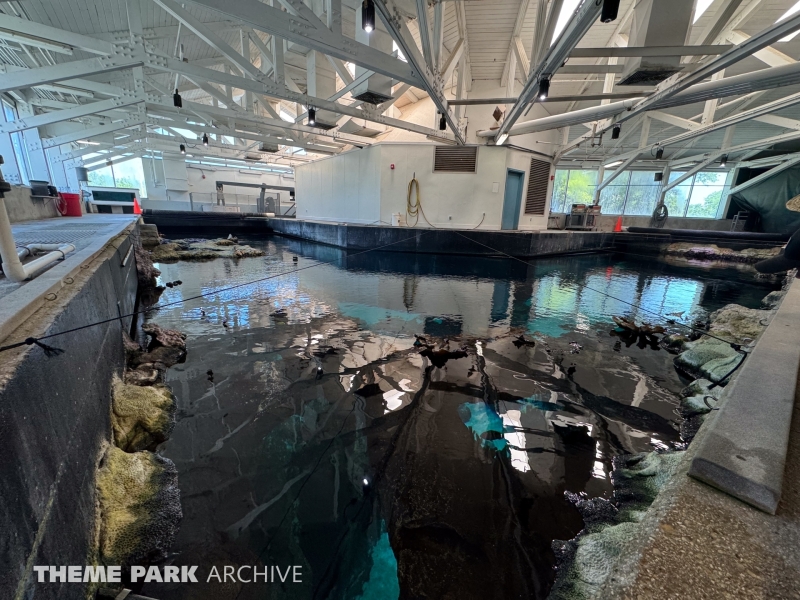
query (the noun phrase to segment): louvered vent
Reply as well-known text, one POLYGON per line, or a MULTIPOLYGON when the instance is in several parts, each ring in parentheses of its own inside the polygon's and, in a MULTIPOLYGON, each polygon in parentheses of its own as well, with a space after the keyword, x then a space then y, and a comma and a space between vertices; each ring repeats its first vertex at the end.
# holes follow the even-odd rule
POLYGON ((547 162, 535 159, 531 159, 528 187, 527 191, 525 209, 525 214, 536 215, 544 215, 545 211, 547 192, 551 165, 547 162))
POLYGON ((434 172, 453 172, 476 173, 477 146, 470 147, 444 146, 435 146, 434 172))

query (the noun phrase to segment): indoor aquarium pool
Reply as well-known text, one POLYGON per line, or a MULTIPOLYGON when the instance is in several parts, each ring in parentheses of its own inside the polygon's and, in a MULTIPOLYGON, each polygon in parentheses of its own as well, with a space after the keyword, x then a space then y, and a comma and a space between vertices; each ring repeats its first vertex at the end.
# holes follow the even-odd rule
POLYGON ((611 463, 618 455, 682 446, 677 392, 685 385, 673 367, 672 355, 653 344, 633 343, 617 336, 611 316, 620 315, 679 331, 666 320, 693 323, 731 302, 754 308, 779 283, 757 279, 751 267, 712 268, 620 254, 581 255, 523 262, 507 259, 372 252, 354 255, 329 247, 275 237, 245 242, 268 251, 266 257, 160 264, 161 280, 184 282, 162 293, 160 305, 204 293, 205 297, 155 310, 148 319, 187 334, 188 359, 169 370, 167 380, 178 400, 177 426, 159 452, 177 464, 184 516, 169 562, 175 565, 208 565, 301 567, 302 582, 146 584, 141 593, 163 600, 198 598, 391 600, 398 598, 545 598, 556 576, 552 540, 571 540, 583 527, 583 520, 566 493, 612 498, 611 463), (263 281, 226 291, 222 288, 258 279, 263 281))

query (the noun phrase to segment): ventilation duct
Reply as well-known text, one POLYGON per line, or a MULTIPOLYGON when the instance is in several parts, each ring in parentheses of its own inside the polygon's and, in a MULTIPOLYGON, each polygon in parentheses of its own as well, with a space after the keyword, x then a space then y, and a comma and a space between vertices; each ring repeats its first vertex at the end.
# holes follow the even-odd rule
MULTIPOLYGON (((629 40, 629 46, 641 47, 682 46, 686 44, 693 13, 693 0, 641 0, 634 9, 629 40)), ((627 59, 618 85, 656 85, 682 69, 680 56, 649 56, 627 59)))
POLYGON ((477 146, 436 146, 435 150, 434 165, 433 172, 451 172, 476 173, 477 151, 477 146))

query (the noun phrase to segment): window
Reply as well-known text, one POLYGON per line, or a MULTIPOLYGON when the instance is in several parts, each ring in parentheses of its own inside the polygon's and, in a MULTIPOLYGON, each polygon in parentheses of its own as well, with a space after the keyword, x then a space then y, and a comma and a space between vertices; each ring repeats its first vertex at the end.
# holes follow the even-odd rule
POLYGON ((572 204, 592 204, 597 183, 597 171, 591 170, 558 170, 556 174, 551 212, 569 212, 572 204))
POLYGON ((140 197, 147 198, 147 191, 145 185, 145 180, 141 158, 135 158, 118 164, 114 164, 90 171, 88 174, 88 182, 90 186, 97 187, 109 187, 134 188, 139 190, 140 197))
MULTIPOLYGON (((703 171, 685 179, 666 193, 664 202, 672 217, 716 218, 723 201, 727 172, 703 171)), ((624 171, 601 191, 599 200, 603 214, 621 214, 635 216, 650 216, 657 205, 661 190, 661 182, 654 182, 654 171, 624 171)), ((597 171, 558 169, 555 175, 551 212, 569 212, 572 203, 592 203, 597 171)), ((686 173, 672 172, 668 182, 673 183, 686 173)), ((612 171, 606 171, 604 178, 608 178, 612 171)))

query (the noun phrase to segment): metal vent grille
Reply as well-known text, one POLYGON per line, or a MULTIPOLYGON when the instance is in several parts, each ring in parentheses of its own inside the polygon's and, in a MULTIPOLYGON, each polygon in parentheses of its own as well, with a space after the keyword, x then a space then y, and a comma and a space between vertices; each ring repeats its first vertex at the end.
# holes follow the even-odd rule
POLYGON ((544 215, 546 203, 548 185, 551 165, 547 162, 535 159, 531 159, 528 186, 525 207, 525 214, 536 215, 544 215))
POLYGON ((467 147, 435 146, 434 172, 453 172, 476 173, 477 146, 467 147))

